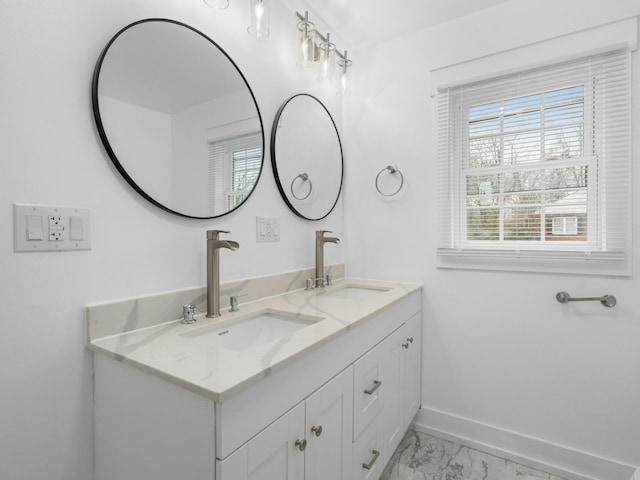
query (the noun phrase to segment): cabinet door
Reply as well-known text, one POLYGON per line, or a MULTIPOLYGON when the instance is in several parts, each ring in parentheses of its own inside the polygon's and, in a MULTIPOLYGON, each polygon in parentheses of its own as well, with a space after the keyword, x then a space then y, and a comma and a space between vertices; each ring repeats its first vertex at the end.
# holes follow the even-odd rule
POLYGON ((351 478, 352 450, 353 381, 353 368, 351 366, 317 391, 306 400, 306 431, 307 447, 305 453, 305 480, 346 480, 351 478))
POLYGON ((386 388, 382 392, 383 411, 381 415, 382 435, 384 446, 383 452, 385 464, 389 461, 414 417, 420 405, 421 355, 421 315, 417 314, 382 342, 382 354, 384 361, 381 365, 381 378, 386 388))
POLYGON ((382 356, 382 342, 368 352, 354 363, 354 384, 353 441, 357 439, 367 426, 376 416, 380 411, 382 407, 381 392, 388 387, 383 384, 381 366, 384 360, 382 356))
POLYGON ((382 352, 384 360, 381 366, 381 375, 384 386, 386 387, 382 393, 383 409, 380 420, 383 445, 383 456, 385 465, 389 460, 399 444, 405 432, 405 406, 404 397, 405 393, 404 378, 404 362, 406 353, 403 344, 407 333, 404 325, 384 340, 382 344, 382 352))
POLYGON ((421 314, 419 313, 410 318, 403 328, 406 334, 403 344, 409 346, 405 349, 404 362, 404 426, 403 431, 407 428, 415 416, 420 406, 421 400, 421 314))
POLYGON ((304 453, 295 442, 304 439, 305 404, 301 403, 273 423, 225 459, 217 462, 216 475, 216 480, 302 480, 304 476, 304 453))

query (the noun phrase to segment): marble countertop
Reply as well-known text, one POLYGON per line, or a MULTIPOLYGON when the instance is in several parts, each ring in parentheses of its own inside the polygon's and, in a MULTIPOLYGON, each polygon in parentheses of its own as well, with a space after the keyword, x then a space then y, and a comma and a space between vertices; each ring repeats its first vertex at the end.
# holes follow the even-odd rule
POLYGON ((196 323, 188 325, 175 320, 122 333, 89 340, 86 346, 92 351, 104 354, 218 402, 222 402, 241 390, 255 383, 275 369, 282 367, 386 309, 421 288, 420 284, 377 281, 347 278, 335 281, 333 285, 311 291, 297 290, 242 304, 238 312, 223 311, 219 318, 207 318, 204 314, 196 315, 196 323), (274 312, 312 321, 309 325, 261 347, 244 351, 236 351, 207 344, 192 337, 225 326, 230 326, 263 312, 274 312))

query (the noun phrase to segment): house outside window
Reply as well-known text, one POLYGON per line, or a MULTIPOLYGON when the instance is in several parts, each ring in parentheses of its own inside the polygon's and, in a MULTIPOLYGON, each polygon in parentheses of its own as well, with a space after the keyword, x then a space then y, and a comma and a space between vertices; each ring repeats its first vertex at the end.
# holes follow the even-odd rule
POLYGON ((568 235, 577 236, 579 233, 578 221, 581 219, 586 221, 586 216, 580 216, 582 217, 575 216, 569 217, 563 216, 558 217, 552 217, 552 226, 551 235, 568 235))

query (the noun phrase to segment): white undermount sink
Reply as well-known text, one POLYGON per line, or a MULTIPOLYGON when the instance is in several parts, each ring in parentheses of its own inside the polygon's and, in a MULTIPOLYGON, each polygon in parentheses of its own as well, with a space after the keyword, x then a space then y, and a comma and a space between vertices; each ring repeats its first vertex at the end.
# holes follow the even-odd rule
POLYGON ((328 297, 349 300, 365 300, 381 293, 389 291, 388 289, 358 285, 346 285, 346 286, 333 290, 328 290, 318 294, 328 297))
POLYGON ((322 319, 322 317, 298 316, 285 312, 267 310, 260 312, 235 320, 226 321, 216 326, 202 328, 183 335, 197 342, 207 346, 215 346, 238 352, 250 351, 275 344, 289 335, 322 319))

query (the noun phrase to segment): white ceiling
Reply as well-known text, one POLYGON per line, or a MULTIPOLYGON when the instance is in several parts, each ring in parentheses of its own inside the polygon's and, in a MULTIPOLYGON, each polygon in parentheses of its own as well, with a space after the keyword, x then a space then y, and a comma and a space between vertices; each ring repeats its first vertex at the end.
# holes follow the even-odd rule
POLYGON ((339 37, 345 45, 338 45, 340 49, 351 49, 363 47, 441 23, 485 9, 509 0, 281 0, 288 8, 302 13, 307 9, 310 13, 310 19, 320 27, 330 29, 333 38, 339 37))
MULTIPOLYGON (((224 74, 220 65, 230 65, 224 57, 217 61, 214 53, 218 50, 207 41, 189 31, 166 22, 150 22, 127 31, 110 47, 108 59, 110 66, 102 70, 100 80, 100 93, 168 113, 175 112, 211 99, 212 92, 209 82, 211 78, 216 78, 216 94, 222 96, 246 87, 234 68, 228 68, 228 74, 224 74), (194 74, 188 63, 189 58, 211 58, 211 65, 196 60, 197 68, 212 68, 211 72, 194 74), (189 79, 191 87, 186 89, 182 87, 184 77, 189 79), (159 62, 150 52, 157 52, 165 57, 159 62), (183 41, 194 42, 188 46, 184 46, 183 41), (164 29, 161 35, 155 28, 164 29), (184 51, 188 51, 191 55, 185 56, 184 51)), ((310 20, 316 23, 322 34, 330 31, 340 50, 351 50, 370 45, 481 10, 509 0, 280 0, 288 9, 302 13, 307 9, 310 13, 310 20)))
POLYGON ((172 114, 233 93, 246 90, 246 84, 236 68, 218 48, 204 37, 172 22, 153 21, 139 24, 125 31, 111 44, 103 62, 100 74, 100 94, 157 111, 172 114))

